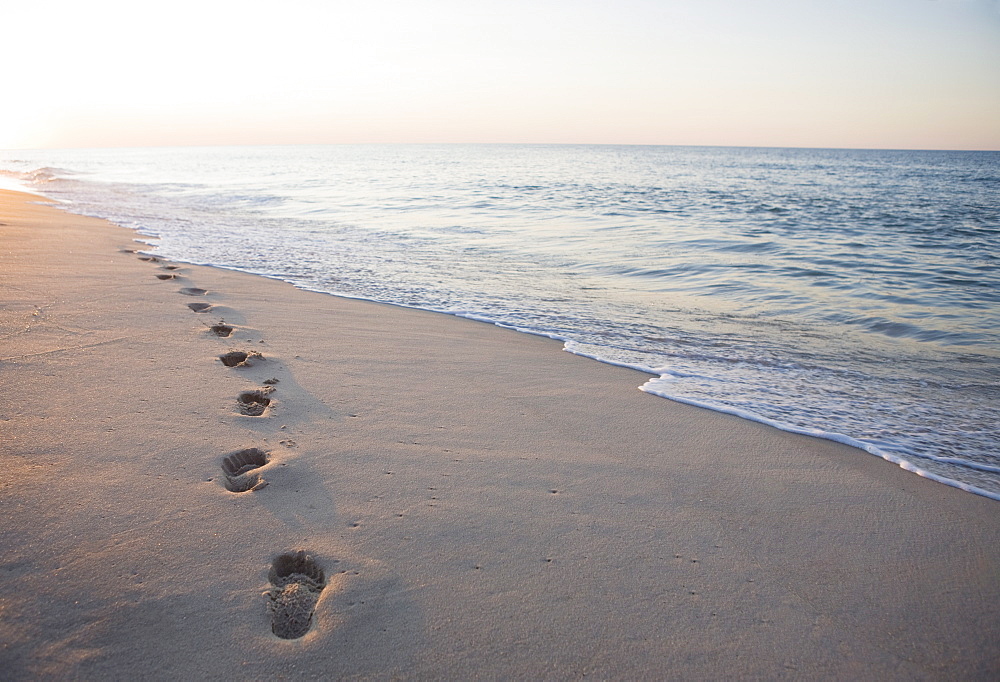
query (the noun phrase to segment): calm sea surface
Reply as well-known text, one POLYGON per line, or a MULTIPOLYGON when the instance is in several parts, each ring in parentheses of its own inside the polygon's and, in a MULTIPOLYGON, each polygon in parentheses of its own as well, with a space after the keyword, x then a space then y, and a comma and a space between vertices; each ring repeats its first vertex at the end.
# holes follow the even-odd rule
POLYGON ((75 211, 138 229, 168 259, 228 267, 287 280, 305 288, 463 315, 563 339, 570 351, 651 371, 647 392, 850 443, 937 480, 1000 500, 1000 153, 607 146, 356 146, 131 149, 0 152, 0 174, 75 211))

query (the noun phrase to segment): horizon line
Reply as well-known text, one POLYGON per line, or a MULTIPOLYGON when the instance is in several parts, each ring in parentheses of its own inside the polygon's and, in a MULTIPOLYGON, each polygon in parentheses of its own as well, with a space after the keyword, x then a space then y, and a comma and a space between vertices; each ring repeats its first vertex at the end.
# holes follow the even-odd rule
POLYGON ((137 145, 16 147, 0 149, 1 152, 74 150, 79 151, 112 150, 218 148, 251 147, 396 146, 550 146, 631 147, 660 147, 753 149, 838 151, 961 152, 1000 152, 1000 148, 891 147, 816 146, 808 145, 757 145, 735 144, 698 144, 591 142, 452 142, 443 141, 429 142, 367 142, 250 143, 222 144, 203 143, 199 144, 167 144, 137 145))

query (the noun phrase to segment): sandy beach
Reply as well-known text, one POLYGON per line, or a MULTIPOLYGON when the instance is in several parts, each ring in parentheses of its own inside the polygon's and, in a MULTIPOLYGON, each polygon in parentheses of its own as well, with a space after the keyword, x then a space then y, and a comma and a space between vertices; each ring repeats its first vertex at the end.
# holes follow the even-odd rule
POLYGON ((985 679, 1000 676, 1000 508, 997 502, 926 480, 856 449, 654 397, 637 390, 647 375, 564 353, 560 343, 450 316, 301 291, 285 283, 236 272, 151 259, 130 230, 40 204, 33 195, 0 191, 0 519, 0 679, 733 679, 985 679))

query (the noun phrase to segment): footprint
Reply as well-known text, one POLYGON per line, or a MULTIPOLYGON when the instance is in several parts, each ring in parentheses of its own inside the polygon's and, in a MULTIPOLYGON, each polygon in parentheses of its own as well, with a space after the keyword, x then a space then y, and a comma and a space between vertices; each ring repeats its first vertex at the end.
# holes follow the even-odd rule
POLYGON ((177 278, 177 275, 173 274, 158 274, 157 273, 156 278, 160 280, 169 280, 177 278))
MULTIPOLYGON (((235 329, 231 326, 227 325, 222 321, 208 328, 216 335, 223 338, 229 337, 235 329)), ((190 304, 191 306, 198 305, 204 305, 202 304, 190 304)))
POLYGON ((222 468, 225 474, 225 486, 229 491, 239 493, 259 490, 267 485, 267 481, 258 473, 250 473, 255 469, 262 467, 268 462, 268 454, 257 448, 249 448, 232 453, 223 459, 222 468))
POLYGON ((294 639, 302 637, 309 630, 314 610, 320 594, 326 585, 323 571, 312 558, 303 551, 281 554, 275 559, 269 572, 269 579, 273 586, 266 592, 270 600, 268 607, 272 617, 272 632, 277 636, 284 639, 294 639))
POLYGON ((208 292, 204 289, 193 287, 186 287, 179 290, 179 293, 190 296, 199 296, 206 295, 208 292))
POLYGON ((161 267, 166 270, 176 270, 180 268, 180 266, 174 265, 165 265, 161 267))
POLYGON ((157 263, 161 260, 157 258, 156 257, 146 256, 141 256, 140 255, 139 260, 147 262, 157 263))
POLYGON ((264 361, 263 355, 257 352, 231 351, 218 357, 226 367, 249 367, 254 365, 256 361, 264 361))
POLYGON ((237 397, 238 408, 240 413, 247 416, 262 416, 271 402, 270 398, 266 397, 275 389, 271 388, 265 389, 257 389, 240 393, 237 397))
POLYGON ((202 313, 206 312, 212 308, 212 305, 207 303, 191 303, 187 305, 191 310, 197 313, 202 313))

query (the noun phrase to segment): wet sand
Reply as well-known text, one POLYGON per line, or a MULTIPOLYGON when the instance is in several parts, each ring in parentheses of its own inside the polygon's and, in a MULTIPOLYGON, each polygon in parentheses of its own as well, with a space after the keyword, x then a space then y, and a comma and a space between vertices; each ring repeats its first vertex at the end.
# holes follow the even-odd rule
POLYGON ((637 390, 647 375, 570 355, 556 342, 444 315, 333 297, 252 275, 148 259, 129 230, 32 203, 39 198, 3 191, 0 195, 0 465, 0 677, 104 679, 440 678, 447 679, 715 679, 724 678, 895 679, 988 678, 1000 674, 1000 508, 999 503, 920 478, 859 450, 650 396, 637 390))

